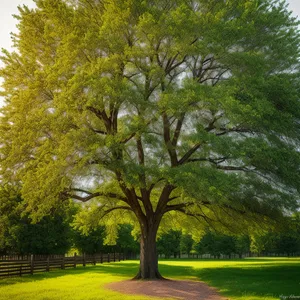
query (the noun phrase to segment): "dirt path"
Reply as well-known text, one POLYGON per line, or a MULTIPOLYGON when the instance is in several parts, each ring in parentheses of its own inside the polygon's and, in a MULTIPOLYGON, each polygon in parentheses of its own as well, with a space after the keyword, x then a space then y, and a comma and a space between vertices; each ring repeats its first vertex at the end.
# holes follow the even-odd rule
POLYGON ((215 289, 210 287, 202 282, 194 281, 172 280, 161 280, 147 281, 127 280, 125 281, 111 283, 105 286, 106 288, 122 293, 127 294, 131 294, 153 296, 159 297, 161 298, 166 297, 178 299, 183 300, 229 300, 221 296, 218 293, 215 289))

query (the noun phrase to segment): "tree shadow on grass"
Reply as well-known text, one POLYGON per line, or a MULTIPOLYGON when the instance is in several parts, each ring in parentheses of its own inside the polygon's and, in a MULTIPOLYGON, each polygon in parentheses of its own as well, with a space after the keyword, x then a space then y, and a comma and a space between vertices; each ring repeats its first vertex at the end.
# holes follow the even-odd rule
POLYGON ((288 266, 264 265, 266 266, 234 267, 218 268, 196 269, 194 271, 196 277, 212 286, 216 287, 223 295, 233 299, 244 296, 261 298, 272 297, 279 299, 281 295, 289 296, 292 295, 296 295, 300 296, 300 270, 299 265, 288 266))
POLYGON ((294 295, 300 297, 300 272, 299 259, 297 264, 278 265, 278 262, 263 265, 256 263, 248 265, 237 263, 234 267, 228 266, 224 267, 196 268, 180 266, 173 266, 160 264, 160 271, 164 276, 169 277, 184 279, 194 278, 205 282, 209 285, 216 288, 221 292, 221 294, 231 299, 236 299, 240 297, 250 297, 247 299, 264 299, 267 297, 273 297, 278 299, 282 296, 289 296, 294 295))

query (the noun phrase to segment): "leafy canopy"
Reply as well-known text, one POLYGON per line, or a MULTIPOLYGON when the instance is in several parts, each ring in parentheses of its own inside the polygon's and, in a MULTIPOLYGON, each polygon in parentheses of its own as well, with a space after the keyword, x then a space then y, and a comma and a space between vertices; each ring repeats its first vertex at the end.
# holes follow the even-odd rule
POLYGON ((298 23, 288 12, 285 1, 275 0, 168 0, 108 0, 36 0, 37 9, 19 8, 19 33, 13 36, 15 52, 3 51, 2 61, 5 65, 0 72, 4 79, 2 95, 6 98, 6 105, 1 112, 0 146, 2 180, 22 182, 22 194, 33 216, 38 219, 59 202, 71 198, 84 202, 95 198, 91 220, 99 220, 99 216, 113 226, 120 216, 131 219, 134 214, 141 225, 153 218, 173 217, 173 211, 180 214, 182 225, 191 216, 212 226, 222 223, 227 229, 233 219, 242 225, 250 220, 262 221, 298 207, 300 182, 299 127, 300 108, 299 101, 299 40, 298 23))

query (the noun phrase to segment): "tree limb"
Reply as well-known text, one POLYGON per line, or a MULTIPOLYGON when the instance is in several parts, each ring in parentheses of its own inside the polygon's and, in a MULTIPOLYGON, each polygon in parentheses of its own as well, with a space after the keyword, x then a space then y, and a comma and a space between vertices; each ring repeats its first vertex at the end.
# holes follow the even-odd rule
POLYGON ((111 130, 111 121, 104 110, 102 111, 91 106, 88 106, 87 109, 96 115, 99 119, 103 120, 106 128, 109 133, 111 130))
POLYGON ((175 131, 173 136, 172 143, 173 147, 176 147, 177 145, 178 139, 180 135, 182 126, 183 125, 183 121, 185 116, 185 113, 183 113, 179 119, 178 119, 175 131))
POLYGON ((86 202, 94 198, 99 197, 106 197, 111 198, 118 199, 127 203, 129 203, 128 202, 127 198, 114 193, 108 193, 96 192, 94 193, 80 189, 71 189, 71 190, 80 192, 85 193, 89 196, 80 196, 75 194, 71 194, 68 192, 64 192, 63 194, 68 197, 71 198, 78 200, 82 202, 86 202))
POLYGON ((167 115, 165 111, 162 115, 163 121, 163 125, 164 125, 163 129, 164 133, 164 140, 168 151, 172 166, 176 166, 178 163, 177 154, 174 146, 171 139, 170 130, 170 123, 167 115))
POLYGON ((183 209, 190 206, 195 205, 195 202, 186 202, 188 203, 183 203, 171 205, 167 205, 165 208, 165 211, 163 212, 167 212, 180 209, 183 209))
POLYGON ((101 219, 103 218, 110 213, 115 210, 126 210, 133 211, 131 207, 127 206, 115 206, 117 207, 113 207, 105 211, 101 217, 101 219))
POLYGON ((196 144, 187 152, 186 153, 179 161, 178 164, 181 165, 185 163, 200 147, 201 145, 201 143, 198 143, 196 144))

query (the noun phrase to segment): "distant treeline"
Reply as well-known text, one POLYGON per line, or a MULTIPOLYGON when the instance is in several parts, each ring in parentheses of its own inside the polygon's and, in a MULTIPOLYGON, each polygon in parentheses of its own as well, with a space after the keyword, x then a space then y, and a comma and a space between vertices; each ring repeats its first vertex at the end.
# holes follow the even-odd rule
POLYGON ((300 256, 300 224, 298 221, 298 226, 279 232, 271 232, 237 235, 231 235, 213 232, 208 229, 199 241, 195 241, 190 234, 182 234, 182 231, 171 230, 161 236, 157 244, 158 254, 166 258, 175 257, 179 257, 184 254, 188 256, 192 254, 202 255, 207 254, 216 258, 223 256, 230 258, 233 255, 237 256, 241 258, 244 256, 260 256, 269 255, 292 256, 300 256))
POLYGON ((66 204, 65 206, 59 207, 34 224, 30 218, 30 214, 26 212, 21 198, 11 191, 11 189, 0 188, 0 255, 15 254, 21 255, 32 254, 42 254, 46 255, 57 254, 65 254, 69 252, 73 255, 76 251, 77 254, 84 253, 88 254, 103 253, 124 253, 128 257, 139 252, 139 243, 135 240, 131 234, 133 226, 129 224, 123 224, 118 226, 117 238, 114 246, 105 245, 106 231, 104 226, 98 225, 84 233, 73 226, 74 217, 80 210, 80 206, 66 204))
MULTIPOLYGON (((80 206, 67 204, 54 210, 34 224, 30 218, 30 214, 26 212, 26 208, 20 197, 10 189, 0 188, 0 255, 11 254, 25 255, 30 254, 46 254, 44 255, 74 253, 80 254, 111 253, 116 252, 125 254, 127 258, 132 258, 139 254, 139 241, 134 238, 131 233, 133 229, 132 224, 122 224, 118 226, 115 245, 104 245, 107 235, 105 226, 95 225, 84 233, 74 225, 74 216, 81 210, 80 206)), ((169 230, 160 235, 157 241, 157 250, 159 255, 167 258, 193 254, 201 255, 208 254, 217 258, 223 256, 229 257, 233 255, 241 257, 246 254, 260 256, 269 253, 276 255, 300 255, 300 214, 288 218, 289 220, 281 231, 259 232, 237 235, 220 233, 207 229, 200 240, 193 239, 191 234, 183 233, 179 230, 169 230)))
POLYGON ((135 240, 131 234, 133 227, 129 224, 122 224, 118 226, 117 240, 115 245, 105 245, 104 240, 106 235, 105 226, 99 226, 85 234, 71 227, 61 216, 57 215, 53 217, 46 217, 36 224, 32 224, 23 220, 6 230, 6 234, 0 238, 0 255, 9 254, 17 254, 21 255, 32 254, 43 254, 48 255, 52 254, 81 253, 91 254, 100 253, 125 253, 126 257, 135 256, 139 251, 139 243, 135 240))

